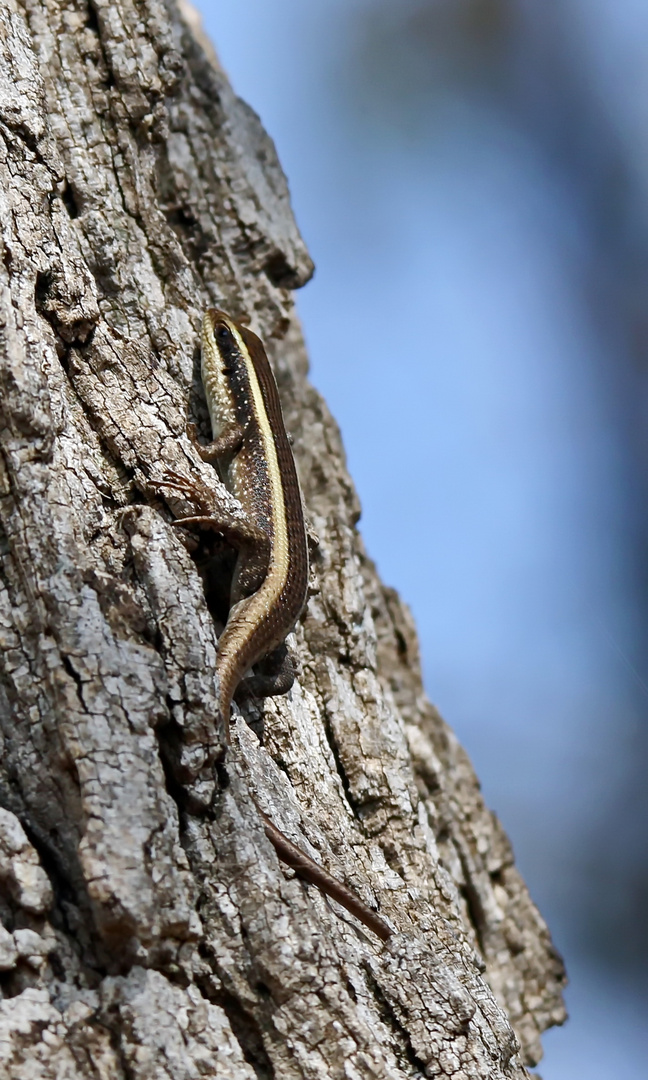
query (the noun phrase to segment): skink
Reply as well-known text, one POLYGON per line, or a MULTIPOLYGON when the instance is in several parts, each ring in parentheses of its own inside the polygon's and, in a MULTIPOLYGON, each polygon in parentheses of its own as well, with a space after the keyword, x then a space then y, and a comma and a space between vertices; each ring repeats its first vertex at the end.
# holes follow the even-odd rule
MULTIPOLYGON (((294 459, 284 424, 276 382, 260 338, 221 311, 212 309, 204 317, 202 331, 202 377, 214 440, 207 446, 199 445, 191 428, 195 446, 202 458, 215 464, 223 482, 241 504, 247 520, 215 512, 213 506, 198 515, 177 519, 176 524, 219 532, 238 552, 231 589, 229 614, 218 643, 217 666, 220 688, 220 709, 226 743, 230 742, 231 703, 235 695, 267 696, 287 692, 295 679, 285 642, 306 604, 308 584, 308 550, 301 495, 294 459), (247 672, 262 660, 265 671, 245 679, 247 672)), ((260 811, 265 830, 280 859, 353 913, 384 941, 393 933, 385 921, 295 845, 260 811)), ((185 484, 185 493, 201 506, 200 490, 185 484)), ((182 487, 177 481, 168 486, 182 487)))

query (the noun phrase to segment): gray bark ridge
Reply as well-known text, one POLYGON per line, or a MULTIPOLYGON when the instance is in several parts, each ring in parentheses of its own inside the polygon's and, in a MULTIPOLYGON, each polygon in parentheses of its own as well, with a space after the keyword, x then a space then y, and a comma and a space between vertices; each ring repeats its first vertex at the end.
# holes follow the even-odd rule
POLYGON ((415 632, 407 610, 380 582, 355 529, 358 508, 336 426, 307 379, 307 361, 290 291, 307 281, 313 268, 291 214, 288 191, 270 139, 172 5, 156 0, 7 0, 0 13, 0 631, 2 662, 0 673, 0 1076, 20 1080, 247 1078, 522 1078, 539 1057, 539 1034, 562 1019, 563 966, 517 872, 502 828, 484 806, 469 761, 422 691, 415 632), (317 534, 309 605, 291 640, 301 673, 288 697, 244 705, 227 761, 221 764, 214 671, 218 626, 209 610, 198 558, 170 523, 183 507, 150 494, 166 468, 216 486, 213 470, 199 460, 184 429, 189 417, 208 431, 196 360, 200 318, 209 303, 249 320, 267 344, 294 444, 310 520, 317 534), (336 904, 280 866, 263 830, 254 800, 291 839, 380 911, 396 932, 384 946, 336 904))

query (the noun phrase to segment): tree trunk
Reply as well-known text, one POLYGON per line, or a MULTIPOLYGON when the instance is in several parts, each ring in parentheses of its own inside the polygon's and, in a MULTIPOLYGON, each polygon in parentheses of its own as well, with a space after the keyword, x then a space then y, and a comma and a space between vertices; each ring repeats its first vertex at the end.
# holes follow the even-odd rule
POLYGON ((290 291, 307 281, 313 268, 291 215, 287 187, 269 138, 172 4, 154 0, 6 0, 0 13, 1 280, 0 295, 1 727, 4 749, 0 778, 0 1075, 17 1080, 247 1078, 520 1078, 539 1056, 539 1033, 562 1020, 563 966, 517 872, 506 836, 483 803, 468 759, 422 692, 415 630, 399 598, 381 585, 354 528, 358 507, 335 424, 307 380, 307 362, 290 291), (289 696, 243 705, 225 763, 221 763, 214 667, 218 633, 198 565, 151 485, 166 468, 216 484, 214 470, 200 461, 184 430, 189 417, 208 433, 197 359, 200 319, 209 304, 249 321, 264 339, 275 370, 312 525, 316 535, 309 606, 293 637, 301 675, 289 696), (381 912, 396 931, 385 945, 341 908, 280 864, 264 832, 255 801, 294 842, 381 912))

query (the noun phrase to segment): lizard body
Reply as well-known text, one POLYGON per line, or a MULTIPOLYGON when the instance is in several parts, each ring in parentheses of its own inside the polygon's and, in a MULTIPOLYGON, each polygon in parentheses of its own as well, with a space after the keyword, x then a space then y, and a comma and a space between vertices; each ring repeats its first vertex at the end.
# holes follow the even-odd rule
MULTIPOLYGON (((214 441, 206 447, 197 443, 194 429, 189 430, 201 458, 215 464, 223 482, 241 504, 247 518, 244 522, 208 507, 203 514, 177 519, 177 524, 215 530, 238 550, 231 588, 228 618, 219 640, 216 665, 220 688, 220 711, 227 745, 230 741, 230 714, 233 697, 244 691, 260 696, 288 692, 295 676, 284 643, 306 604, 308 584, 308 549, 300 489, 294 460, 285 428, 276 384, 260 338, 222 312, 211 308, 203 318, 201 370, 214 441), (245 679, 246 673, 263 659, 271 672, 245 679)), ((387 923, 352 892, 291 842, 260 810, 266 833, 281 860, 347 908, 384 941, 393 933, 387 923)), ((163 485, 182 490, 203 508, 199 487, 172 479, 163 485)))
POLYGON ((260 339, 248 329, 237 325, 223 313, 211 309, 203 321, 202 376, 214 437, 213 445, 202 454, 212 461, 215 453, 224 484, 240 502, 252 527, 262 535, 242 536, 233 580, 228 621, 219 641, 217 666, 221 687, 221 710, 224 726, 228 726, 232 696, 248 669, 283 643, 306 605, 308 582, 308 552, 301 496, 295 465, 285 428, 276 384, 260 339))

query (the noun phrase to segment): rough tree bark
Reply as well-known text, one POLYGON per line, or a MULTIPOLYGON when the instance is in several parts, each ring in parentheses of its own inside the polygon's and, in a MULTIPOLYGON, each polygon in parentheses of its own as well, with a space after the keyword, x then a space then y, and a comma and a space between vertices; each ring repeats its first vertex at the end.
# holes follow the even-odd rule
POLYGON ((285 181, 269 138, 170 2, 149 0, 5 0, 0 15, 1 278, 0 292, 1 728, 3 748, 0 788, 0 1074, 13 1080, 247 1078, 428 1077, 520 1078, 539 1056, 539 1033, 563 1019, 561 962, 517 872, 506 836, 483 803, 468 759, 422 692, 415 630, 397 595, 382 586, 354 528, 359 513, 336 426, 312 386, 290 291, 307 281, 313 267, 292 218, 285 181), (225 766, 218 763, 214 662, 218 637, 195 561, 174 529, 169 506, 151 496, 150 483, 165 467, 215 483, 213 470, 199 461, 184 431, 189 416, 207 428, 196 359, 200 314, 210 302, 250 321, 269 346, 294 444, 311 524, 319 537, 309 606, 293 637, 302 672, 290 696, 244 707, 225 766), (277 862, 251 796, 293 840, 380 910, 397 931, 387 945, 277 862))

